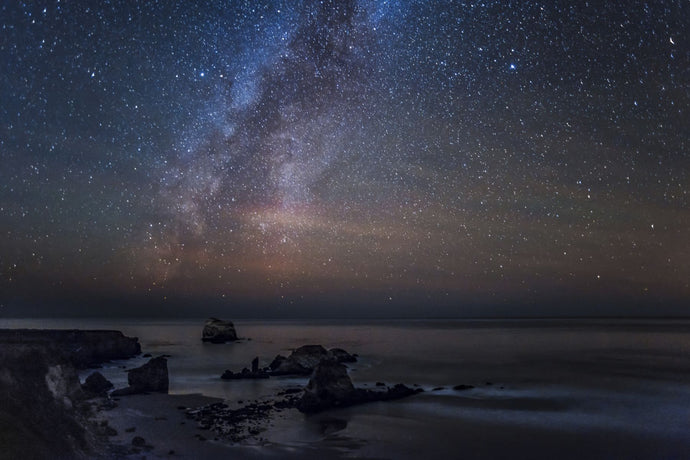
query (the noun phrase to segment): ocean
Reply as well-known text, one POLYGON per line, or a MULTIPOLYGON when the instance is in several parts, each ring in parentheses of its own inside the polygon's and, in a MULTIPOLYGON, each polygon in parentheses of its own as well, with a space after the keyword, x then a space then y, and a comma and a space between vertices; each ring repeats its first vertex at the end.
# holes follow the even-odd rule
MULTIPOLYGON (((327 321, 234 321, 240 342, 224 344, 205 344, 200 341, 204 320, 36 319, 2 319, 0 327, 115 329, 139 338, 144 353, 169 355, 170 394, 196 393, 229 401, 266 399, 285 389, 305 386, 307 377, 283 377, 266 380, 226 381, 219 379, 225 368, 237 372, 258 356, 263 368, 278 354, 288 355, 291 350, 305 344, 321 344, 327 348, 338 347, 359 355, 359 362, 349 365, 354 385, 374 388, 377 382, 415 384, 426 392, 400 401, 367 404, 308 417, 291 410, 277 416, 263 436, 263 442, 288 446, 298 452, 323 447, 336 448, 344 457, 395 458, 690 458, 690 320, 618 319, 327 321), (461 384, 475 387, 461 392, 452 388, 461 384)), ((119 388, 127 385, 123 367, 132 368, 147 360, 142 357, 124 362, 108 363, 100 371, 119 388)))

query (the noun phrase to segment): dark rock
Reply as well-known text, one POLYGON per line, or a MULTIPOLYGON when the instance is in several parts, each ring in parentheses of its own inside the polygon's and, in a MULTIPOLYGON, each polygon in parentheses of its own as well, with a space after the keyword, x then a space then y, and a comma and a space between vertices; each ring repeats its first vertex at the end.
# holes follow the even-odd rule
POLYGON ((313 412, 327 408, 347 405, 351 401, 355 394, 355 389, 344 365, 335 361, 323 361, 317 366, 306 387, 303 395, 298 406, 299 410, 305 412, 313 412))
POLYGON ((49 350, 54 354, 60 354, 63 360, 69 361, 77 368, 85 369, 106 361, 118 359, 126 359, 136 356, 142 351, 137 338, 126 337, 120 331, 108 330, 49 330, 27 329, 0 329, 0 344, 14 344, 32 347, 38 347, 49 350))
POLYGON ((147 354, 143 354, 142 357, 146 358, 150 358, 153 356, 149 353, 145 353, 147 354))
POLYGON ((378 387, 383 387, 387 385, 383 382, 376 382, 375 386, 376 385, 378 387))
POLYGON ((272 371, 274 371, 280 367, 281 363, 287 359, 286 357, 281 355, 277 355, 271 363, 270 362, 269 369, 272 371))
POLYGON ((444 387, 436 387, 431 390, 433 391, 439 391, 444 390, 444 387))
POLYGON ((213 343, 223 343, 237 340, 236 332, 233 323, 229 321, 225 321, 215 318, 211 318, 206 321, 202 335, 202 341, 213 343))
POLYGON ((98 396, 107 396, 107 391, 113 388, 113 384, 109 381, 99 372, 94 372, 86 378, 82 388, 87 394, 98 396))
POLYGON ((167 393, 169 385, 167 362, 165 357, 160 356, 152 359, 142 366, 132 369, 128 371, 128 379, 129 387, 113 391, 110 396, 121 396, 149 392, 158 392, 167 393))
POLYGON ((162 392, 167 394, 169 385, 167 362, 166 357, 157 357, 150 360, 142 366, 128 371, 128 382, 130 386, 142 389, 142 391, 162 392))
POLYGON ((147 444, 146 443, 145 439, 139 436, 135 436, 132 440, 131 443, 133 446, 138 447, 143 447, 147 444))
POLYGON ((469 390, 474 388, 474 386, 473 385, 469 385, 461 384, 453 387, 454 390, 459 391, 469 390))
POLYGON ((254 373, 258 373, 259 369, 258 367, 259 363, 259 359, 260 358, 256 357, 252 360, 251 366, 252 364, 252 368, 251 372, 254 373))

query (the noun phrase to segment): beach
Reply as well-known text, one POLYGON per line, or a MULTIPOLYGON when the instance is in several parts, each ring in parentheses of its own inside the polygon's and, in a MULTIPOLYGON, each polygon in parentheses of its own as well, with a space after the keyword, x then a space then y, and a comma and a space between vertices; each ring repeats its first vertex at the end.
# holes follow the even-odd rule
MULTIPOLYGON (((169 356, 170 393, 113 397, 116 407, 97 411, 96 418, 116 430, 107 440, 114 447, 103 454, 133 458, 329 458, 547 458, 683 458, 690 455, 690 438, 686 429, 690 414, 690 373, 688 333, 688 321, 629 321, 601 320, 579 321, 308 322, 235 321, 240 341, 223 344, 203 344, 199 338, 203 321, 117 321, 100 324, 139 338, 144 353, 169 356), (310 376, 276 376, 263 380, 221 380, 223 370, 241 371, 256 356, 264 367, 277 355, 314 342, 359 354, 357 362, 348 364, 349 375, 357 388, 376 388, 377 382, 402 383, 425 391, 398 401, 376 402, 305 415, 293 408, 274 410, 248 424, 241 438, 232 439, 211 429, 202 429, 188 412, 219 402, 234 410, 253 404, 273 404, 280 392, 301 390, 310 376), (137 435, 145 440, 141 446, 131 444, 137 435)), ((149 358, 140 355, 131 359, 106 363, 98 370, 118 388, 126 386, 126 370, 144 364, 149 358)), ((80 320, 76 323, 42 321, 43 327, 93 327, 98 323, 80 320)), ((28 320, 2 326, 33 326, 28 320)), ((93 369, 80 372, 82 382, 93 369)))

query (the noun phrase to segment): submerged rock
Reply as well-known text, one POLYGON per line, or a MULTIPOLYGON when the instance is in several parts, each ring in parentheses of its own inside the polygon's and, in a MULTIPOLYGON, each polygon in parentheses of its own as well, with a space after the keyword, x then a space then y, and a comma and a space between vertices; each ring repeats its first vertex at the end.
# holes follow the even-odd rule
POLYGON ((202 334, 202 342, 219 343, 223 343, 237 340, 236 329, 235 331, 234 324, 230 321, 225 321, 215 318, 211 318, 206 321, 202 334))
POLYGON ((167 393, 169 386, 167 360, 163 355, 150 360, 142 366, 132 369, 128 371, 128 381, 129 387, 113 391, 110 396, 122 396, 150 392, 158 392, 167 393))
POLYGON ((457 391, 462 391, 469 390, 475 388, 473 385, 461 384, 457 385, 452 388, 457 391))
POLYGON ((113 384, 109 381, 99 372, 94 372, 85 379, 84 385, 82 383, 82 388, 87 394, 95 396, 106 396, 109 389, 113 388, 113 384))

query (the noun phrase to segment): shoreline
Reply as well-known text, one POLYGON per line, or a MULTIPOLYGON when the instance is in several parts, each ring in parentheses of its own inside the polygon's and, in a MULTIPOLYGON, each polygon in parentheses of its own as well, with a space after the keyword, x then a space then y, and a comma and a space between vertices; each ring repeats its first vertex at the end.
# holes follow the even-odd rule
MULTIPOLYGON (((170 352, 172 394, 152 393, 91 399, 82 402, 66 393, 76 407, 80 404, 94 408, 89 421, 67 406, 56 412, 64 395, 47 405, 46 394, 27 392, 27 402, 40 397, 30 408, 52 424, 64 424, 62 413, 71 413, 90 430, 91 449, 60 458, 332 458, 511 458, 515 453, 537 459, 558 458, 684 458, 690 456, 690 439, 681 428, 690 399, 690 387, 680 378, 690 370, 677 346, 684 337, 667 331, 655 334, 657 348, 636 349, 638 333, 614 336, 607 332, 602 343, 608 347, 614 337, 624 348, 616 352, 589 347, 543 352, 542 343, 559 345, 563 327, 546 336, 522 335, 527 344, 515 352, 531 351, 522 361, 503 358, 505 351, 512 351, 514 337, 499 329, 487 338, 482 331, 409 330, 423 339, 400 348, 398 330, 382 329, 354 330, 348 326, 341 329, 247 328, 251 341, 225 345, 199 345, 197 324, 164 330, 148 325, 129 335, 142 336, 146 353, 157 355, 170 352), (350 369, 354 383, 371 389, 380 380, 418 382, 426 391, 417 397, 397 402, 375 402, 306 416, 292 407, 260 414, 257 418, 238 418, 260 406, 277 404, 280 392, 304 387, 309 377, 277 377, 264 380, 224 381, 220 377, 223 367, 238 370, 258 354, 265 365, 276 350, 295 350, 296 343, 319 342, 329 337, 328 346, 346 347, 364 356, 350 369), (234 432, 225 437, 213 431, 239 420, 243 425, 243 430, 250 435, 233 438, 234 432), (501 339, 512 347, 496 347, 479 357, 470 346, 497 343, 501 339), (207 414, 220 420, 216 425, 207 418, 192 419, 189 414, 219 404, 207 414), (431 348, 437 364, 424 366, 431 348), (378 339, 381 344, 368 338, 375 331, 378 339), (451 346, 457 338, 463 340, 457 348, 451 346), (198 390, 212 387, 212 393, 198 390)), ((0 362, 21 367, 8 369, 18 383, 16 389, 28 389, 28 377, 42 383, 49 367, 62 364, 49 354, 41 353, 46 362, 24 359, 0 362)), ((104 374, 127 376, 125 369, 139 366, 147 359, 145 354, 126 360, 103 363, 104 374)), ((6 411, 5 426, 34 421, 20 403, 14 413, 6 411)), ((21 458, 49 458, 41 446, 27 437, 13 458, 34 450, 45 453, 21 458)), ((47 425, 38 425, 46 437, 61 434, 47 425)), ((69 389, 68 368, 64 368, 64 389, 69 389)), ((82 382, 92 369, 80 373, 82 382)), ((0 365, 0 385, 5 372, 0 365)))

